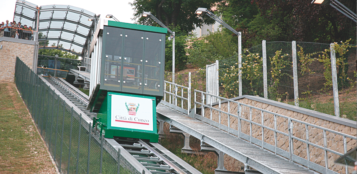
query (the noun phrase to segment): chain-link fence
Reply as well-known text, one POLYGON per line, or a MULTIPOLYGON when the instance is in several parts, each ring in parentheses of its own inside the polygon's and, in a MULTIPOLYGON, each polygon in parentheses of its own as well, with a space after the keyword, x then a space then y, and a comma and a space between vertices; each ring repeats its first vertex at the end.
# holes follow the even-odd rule
MULTIPOLYGON (((314 110, 332 115, 339 115, 334 113, 336 103, 339 103, 340 116, 351 119, 356 119, 357 111, 357 105, 356 101, 357 97, 356 86, 356 48, 347 42, 335 43, 332 50, 336 51, 336 71, 338 91, 338 99, 334 99, 333 94, 333 90, 331 62, 331 51, 330 44, 306 42, 295 42, 269 41, 251 48, 243 50, 242 61, 242 87, 243 95, 254 95, 264 97, 264 92, 268 93, 266 98, 294 105, 295 104, 308 109, 314 110), (294 57, 296 57, 296 80, 294 83, 294 57), (263 63, 264 51, 266 54, 266 64, 263 63), (266 79, 264 79, 264 65, 266 65, 266 79), (264 89, 264 81, 266 81, 266 89, 264 89)), ((232 98, 238 96, 238 57, 235 55, 231 57, 220 61, 220 74, 221 96, 232 98)))
POLYGON ((15 83, 24 101, 27 106, 38 129, 43 139, 46 143, 48 149, 60 173, 131 173, 141 173, 134 168, 122 155, 118 150, 113 147, 103 138, 101 138, 97 132, 92 130, 91 124, 84 120, 81 115, 75 112, 72 107, 68 104, 57 94, 37 75, 17 57, 15 72, 15 83))

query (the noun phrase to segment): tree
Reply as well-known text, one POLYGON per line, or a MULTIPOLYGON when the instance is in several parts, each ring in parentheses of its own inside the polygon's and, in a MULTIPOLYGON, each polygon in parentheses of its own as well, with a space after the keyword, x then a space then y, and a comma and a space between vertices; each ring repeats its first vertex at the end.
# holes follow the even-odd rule
MULTIPOLYGON (((187 36, 185 35, 177 35, 175 38, 175 69, 178 71, 182 70, 186 68, 187 56, 185 50, 186 44, 186 40, 187 36)), ((172 71, 172 41, 170 41, 166 40, 165 47, 165 70, 168 71, 172 71)))
MULTIPOLYGON (((282 0, 273 0, 269 1, 263 0, 226 0, 219 4, 219 13, 221 13, 224 21, 226 22, 237 30, 242 32, 243 47, 251 47, 260 44, 261 40, 274 41, 292 41, 290 40, 313 42, 322 42, 327 43, 344 40, 348 40, 351 36, 354 42, 355 36, 355 25, 352 20, 349 19, 339 12, 328 5, 317 5, 311 4, 311 0, 296 0, 292 1, 282 0)), ((352 11, 355 11, 356 1, 341 0, 342 3, 351 8, 352 11)))
POLYGON ((222 60, 233 56, 237 56, 237 48, 236 37, 232 37, 230 33, 223 31, 219 32, 211 33, 203 38, 191 38, 191 43, 189 49, 187 49, 187 53, 189 54, 188 58, 188 62, 197 67, 202 67, 207 64, 212 63, 216 60, 222 60))
POLYGON ((202 14, 203 20, 194 13, 198 7, 205 7, 208 9, 213 6, 214 6, 216 2, 219 2, 219 0, 136 0, 131 4, 136 11, 134 15, 137 20, 139 24, 152 25, 157 26, 157 24, 152 20, 148 18, 142 17, 143 11, 148 11, 156 17, 167 26, 171 26, 174 28, 179 26, 183 32, 187 33, 193 30, 196 27, 193 25, 200 26, 204 23, 211 24, 215 22, 207 16, 202 14))
MULTIPOLYGON (((74 59, 78 59, 78 55, 73 54, 69 52, 64 51, 56 49, 40 49, 38 54, 41 55, 52 56, 56 56, 65 58, 74 59)), ((49 41, 47 40, 43 41, 40 41, 39 43, 40 47, 45 47, 49 45, 49 41)), ((39 39, 43 38, 47 38, 46 37, 41 31, 38 36, 39 39)), ((53 42, 52 47, 56 46, 55 45, 53 42)), ((58 46, 61 47, 62 47, 62 45, 58 46)))
MULTIPOLYGON (((275 18, 283 18, 287 19, 290 24, 289 28, 291 33, 294 37, 294 40, 301 41, 324 42, 328 42, 328 43, 337 41, 346 40, 352 37, 355 33, 355 23, 333 8, 329 5, 317 5, 311 4, 311 0, 293 0, 295 1, 277 0, 268 1, 262 0, 253 0, 255 4, 257 4, 263 15, 266 19, 271 20, 275 18), (281 12, 285 12, 284 13, 282 17, 281 12)), ((339 0, 348 7, 350 7, 352 11, 356 11, 356 2, 348 0, 339 0)))
POLYGON ((58 57, 73 59, 78 59, 78 56, 69 52, 64 51, 56 49, 40 49, 38 54, 41 55, 51 56, 55 56, 58 55, 58 57))

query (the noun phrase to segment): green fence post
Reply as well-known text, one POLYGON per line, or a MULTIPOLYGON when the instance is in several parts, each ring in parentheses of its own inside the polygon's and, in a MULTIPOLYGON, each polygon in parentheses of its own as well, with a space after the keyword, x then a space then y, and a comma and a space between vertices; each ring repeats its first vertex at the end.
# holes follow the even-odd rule
POLYGON ((118 174, 120 174, 120 159, 121 153, 120 155, 121 150, 122 149, 118 148, 118 158, 117 156, 118 164, 118 174))
POLYGON ((89 132, 88 136, 89 134, 88 138, 89 136, 88 140, 89 138, 88 145, 88 155, 87 159, 88 157, 87 164, 87 173, 89 173, 89 169, 90 159, 90 149, 91 139, 92 133, 91 135, 92 130, 92 126, 90 122, 89 124, 89 132))
POLYGON ((104 136, 101 136, 100 138, 101 142, 100 157, 100 174, 102 173, 102 166, 103 154, 103 150, 104 136))
POLYGON ((58 109, 60 107, 56 107, 57 109, 56 118, 55 133, 55 137, 54 135, 55 140, 54 149, 54 159, 56 159, 56 151, 57 141, 58 137, 57 139, 58 133, 57 128, 59 115, 58 112, 59 114, 58 109))
POLYGON ((59 168, 59 172, 61 172, 62 153, 63 147, 63 139, 64 127, 65 113, 66 109, 65 107, 65 103, 64 101, 62 102, 63 114, 62 129, 61 136, 61 140, 60 153, 59 168))
POLYGON ((70 160, 71 154, 71 143, 72 133, 73 121, 73 117, 74 117, 73 113, 74 111, 72 106, 71 111, 71 116, 70 131, 69 146, 69 153, 68 151, 69 155, 68 160, 67 173, 69 173, 70 160))
MULTIPOLYGON (((50 128, 49 137, 48 136, 49 140, 48 139, 50 151, 50 153, 52 148, 53 150, 52 146, 53 147, 51 139, 52 139, 52 135, 53 131, 52 133, 53 127, 53 123, 57 124, 56 123, 55 121, 54 123, 55 118, 54 118, 58 111, 58 109, 57 109, 58 107, 56 107, 55 111, 51 113, 52 122, 51 120, 50 124, 50 128)), ((54 104, 55 99, 51 100, 51 106, 55 105, 54 104)), ((53 152, 52 151, 52 155, 55 156, 53 152)), ((50 103, 49 101, 48 103, 50 103)))
POLYGON ((79 157, 80 143, 80 138, 82 126, 81 127, 82 116, 80 113, 79 118, 80 116, 79 121, 79 129, 78 144, 77 150, 76 169, 76 174, 78 174, 79 170, 79 157))
POLYGON ((35 117, 38 113, 39 104, 38 104, 40 99, 39 99, 38 95, 39 97, 38 93, 39 83, 39 77, 34 78, 36 79, 36 84, 35 95, 36 103, 35 108, 33 116, 32 114, 34 121, 35 119, 35 117))

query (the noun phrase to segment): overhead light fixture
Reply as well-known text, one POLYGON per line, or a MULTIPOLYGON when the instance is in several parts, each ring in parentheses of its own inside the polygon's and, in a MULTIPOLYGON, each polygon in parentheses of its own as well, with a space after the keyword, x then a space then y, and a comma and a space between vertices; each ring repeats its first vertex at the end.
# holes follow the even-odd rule
POLYGON ((115 21, 120 22, 115 16, 111 14, 107 14, 106 17, 106 18, 110 18, 114 20, 115 21))
POLYGON ((310 3, 315 4, 321 4, 325 1, 323 0, 312 0, 312 2, 310 3))
POLYGON ((108 14, 107 13, 106 18, 112 18, 114 16, 112 14, 108 14))
POLYGON ((149 12, 145 12, 144 10, 143 15, 143 17, 147 17, 148 16, 152 14, 149 12))
POLYGON ((195 14, 200 15, 208 10, 206 9, 208 8, 203 8, 202 7, 198 8, 195 12, 195 14))

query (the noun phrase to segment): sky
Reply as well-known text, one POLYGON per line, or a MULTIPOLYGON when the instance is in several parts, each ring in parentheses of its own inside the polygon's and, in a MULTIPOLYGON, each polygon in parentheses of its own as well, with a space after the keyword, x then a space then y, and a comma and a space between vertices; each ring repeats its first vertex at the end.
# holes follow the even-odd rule
MULTIPOLYGON (((92 12, 96 14, 101 14, 101 17, 103 17, 107 14, 112 14, 121 22, 133 23, 136 22, 130 18, 134 18, 134 11, 129 3, 135 0, 29 0, 27 1, 39 6, 46 5, 56 4, 61 5, 69 5, 74 6, 85 9, 92 12)), ((0 22, 4 22, 7 20, 11 20, 13 19, 16 0, 0 0, 0 22)))

